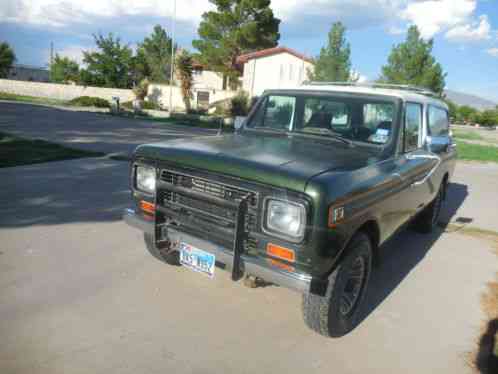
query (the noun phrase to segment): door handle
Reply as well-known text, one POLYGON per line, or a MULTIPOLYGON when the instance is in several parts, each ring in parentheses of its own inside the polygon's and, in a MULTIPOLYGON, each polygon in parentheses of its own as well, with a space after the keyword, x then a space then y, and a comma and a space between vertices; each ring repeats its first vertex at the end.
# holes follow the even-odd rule
POLYGON ((443 160, 438 156, 435 154, 431 154, 429 155, 411 155, 408 159, 414 160, 415 159, 427 159, 436 160, 436 163, 432 169, 421 179, 416 181, 411 184, 411 187, 416 187, 421 185, 425 183, 432 175, 437 169, 443 160))

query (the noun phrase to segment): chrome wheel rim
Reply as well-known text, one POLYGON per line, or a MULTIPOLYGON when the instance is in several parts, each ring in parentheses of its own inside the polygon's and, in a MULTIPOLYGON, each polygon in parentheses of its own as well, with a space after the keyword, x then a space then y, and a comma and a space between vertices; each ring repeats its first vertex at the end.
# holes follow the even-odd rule
POLYGON ((348 277, 343 291, 340 300, 339 312, 344 316, 347 316, 352 313, 360 297, 364 283, 365 278, 366 274, 366 264, 365 260, 362 256, 358 256, 354 261, 351 267, 350 266, 348 277))

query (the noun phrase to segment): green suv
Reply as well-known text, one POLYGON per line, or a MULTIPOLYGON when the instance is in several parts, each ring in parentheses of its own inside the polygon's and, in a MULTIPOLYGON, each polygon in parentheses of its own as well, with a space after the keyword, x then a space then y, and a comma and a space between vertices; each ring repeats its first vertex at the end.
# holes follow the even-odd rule
POLYGON ((131 166, 131 183, 133 206, 124 212, 124 221, 143 231, 146 247, 153 256, 169 264, 180 264, 208 277, 215 277, 220 268, 229 271, 234 281, 244 278, 247 284, 270 283, 296 290, 303 294, 302 310, 305 323, 312 329, 325 336, 340 337, 354 328, 368 287, 370 275, 381 245, 407 223, 413 221, 420 231, 429 232, 435 227, 455 164, 456 152, 450 135, 447 105, 430 92, 410 86, 310 83, 295 89, 266 91, 236 132, 142 145, 135 150, 131 166))

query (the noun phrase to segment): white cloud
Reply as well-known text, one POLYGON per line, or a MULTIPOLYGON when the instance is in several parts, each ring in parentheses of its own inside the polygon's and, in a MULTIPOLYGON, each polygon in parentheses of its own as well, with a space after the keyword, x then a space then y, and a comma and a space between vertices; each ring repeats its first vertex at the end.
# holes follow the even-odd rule
MULTIPOLYGON (((272 0, 272 7, 276 16, 283 21, 282 25, 285 33, 305 37, 313 33, 322 33, 329 29, 331 23, 339 20, 344 22, 349 29, 368 26, 384 26, 388 33, 396 35, 404 33, 406 29, 406 23, 418 25, 423 38, 429 38, 439 33, 445 33, 449 40, 468 41, 485 39, 492 31, 487 17, 482 16, 479 20, 476 14, 477 0, 272 0)), ((133 16, 163 18, 169 24, 172 14, 173 0, 0 0, 0 22, 12 22, 29 25, 69 29, 78 24, 87 24, 97 29, 108 18, 123 28, 142 27, 142 23, 119 23, 119 17, 133 16)), ((181 23, 190 25, 192 32, 200 21, 203 13, 214 7, 208 0, 177 0, 177 20, 181 23)))
POLYGON ((92 49, 88 48, 77 45, 73 45, 71 46, 67 46, 60 50, 55 50, 55 54, 56 53, 63 57, 66 57, 77 62, 80 66, 83 62, 83 50, 87 51, 92 49))
POLYGON ((489 48, 491 49, 487 49, 486 52, 490 55, 494 57, 498 57, 498 48, 489 48))
POLYGON ((402 18, 418 26, 420 30, 422 37, 426 38, 430 38, 441 31, 467 22, 475 11, 477 0, 430 0, 428 1, 414 1, 409 3, 401 13, 402 18))
POLYGON ((477 41, 490 39, 491 30, 491 26, 488 19, 487 15, 482 15, 478 23, 469 24, 464 24, 456 26, 447 31, 445 35, 446 38, 453 41, 464 42, 477 41))
MULTIPOLYGON (((132 0, 14 0, 2 0, 2 6, 0 10, 0 22, 12 22, 36 25, 44 25, 54 27, 62 27, 77 23, 92 23, 92 17, 100 17, 107 18, 112 17, 144 15, 142 16, 171 17, 173 10, 173 1, 149 0, 136 1, 132 0)), ((211 7, 207 0, 177 0, 177 19, 181 21, 198 22, 203 12, 211 7)))
POLYGON ((406 32, 406 28, 397 26, 396 25, 392 25, 388 27, 387 32, 392 35, 400 35, 405 33, 406 32))

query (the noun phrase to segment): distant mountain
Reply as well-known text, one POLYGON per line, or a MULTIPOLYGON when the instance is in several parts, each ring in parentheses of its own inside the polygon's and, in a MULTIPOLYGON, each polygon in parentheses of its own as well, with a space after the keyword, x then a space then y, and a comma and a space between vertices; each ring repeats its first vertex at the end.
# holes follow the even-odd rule
POLYGON ((477 96, 450 90, 445 90, 446 97, 453 102, 460 106, 463 105, 467 105, 475 108, 479 110, 494 109, 497 103, 477 96))

